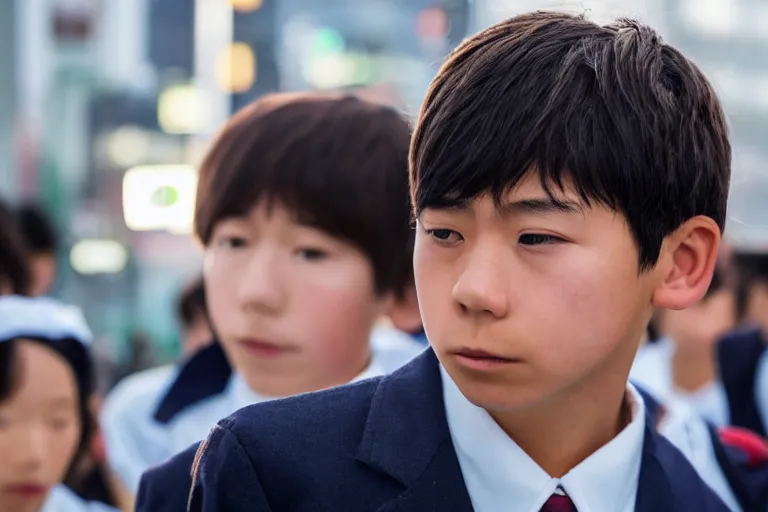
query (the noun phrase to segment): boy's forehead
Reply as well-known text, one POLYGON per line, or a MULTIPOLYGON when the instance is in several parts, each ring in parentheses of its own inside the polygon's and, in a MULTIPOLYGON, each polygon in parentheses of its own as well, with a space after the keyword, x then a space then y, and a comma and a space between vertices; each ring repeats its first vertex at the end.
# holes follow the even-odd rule
POLYGON ((573 180, 570 175, 564 174, 559 183, 552 181, 542 177, 539 172, 530 171, 515 184, 507 189, 500 199, 504 201, 515 201, 531 197, 548 197, 554 200, 580 202, 581 200, 577 191, 573 180))
POLYGON ((311 222, 309 214, 293 206, 278 198, 265 196, 258 199, 252 205, 233 210, 219 220, 224 221, 228 220, 249 221, 258 222, 264 220, 282 220, 288 223, 297 224, 310 224, 311 222))
POLYGON ((294 230, 299 229, 316 231, 322 235, 333 236, 333 234, 324 229, 318 219, 309 212, 285 203, 276 198, 270 199, 262 198, 247 210, 239 212, 235 212, 220 219, 219 223, 230 221, 241 223, 255 227, 269 223, 283 230, 294 230))
POLYGON ((568 213, 583 213, 589 206, 580 195, 571 178, 565 177, 560 183, 546 182, 536 173, 531 172, 514 185, 506 188, 500 194, 495 194, 491 191, 486 191, 472 198, 466 199, 446 198, 444 202, 447 207, 438 209, 464 210, 473 208, 484 203, 492 204, 494 209, 500 214, 511 214, 521 211, 536 213, 544 213, 548 211, 558 211, 568 213))

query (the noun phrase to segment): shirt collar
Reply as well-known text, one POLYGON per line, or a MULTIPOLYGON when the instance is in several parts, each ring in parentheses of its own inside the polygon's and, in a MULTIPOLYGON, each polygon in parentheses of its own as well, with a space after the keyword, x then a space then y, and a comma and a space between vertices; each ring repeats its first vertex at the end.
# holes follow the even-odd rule
POLYGON ((499 510, 502 505, 509 512, 523 512, 538 511, 558 487, 562 487, 572 500, 580 512, 621 512, 634 510, 641 462, 645 425, 645 412, 642 399, 634 387, 628 385, 627 396, 631 403, 632 419, 629 425, 613 439, 578 465, 561 479, 552 478, 542 469, 511 439, 502 430, 485 410, 474 405, 466 399, 441 366, 446 416, 467 488, 475 510, 479 512, 499 510))

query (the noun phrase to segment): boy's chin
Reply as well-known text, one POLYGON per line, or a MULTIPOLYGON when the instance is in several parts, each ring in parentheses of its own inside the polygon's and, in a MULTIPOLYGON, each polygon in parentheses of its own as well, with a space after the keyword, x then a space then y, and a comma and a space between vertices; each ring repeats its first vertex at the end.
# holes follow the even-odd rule
POLYGON ((493 413, 513 412, 527 409, 543 402, 547 396, 546 392, 529 385, 522 385, 495 383, 457 382, 460 391, 471 404, 493 413))

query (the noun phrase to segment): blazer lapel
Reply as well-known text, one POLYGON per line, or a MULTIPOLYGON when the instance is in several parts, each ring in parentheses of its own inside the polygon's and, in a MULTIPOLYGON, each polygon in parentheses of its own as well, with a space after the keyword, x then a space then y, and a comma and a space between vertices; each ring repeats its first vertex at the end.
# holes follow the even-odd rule
POLYGON ((664 437, 657 433, 648 416, 644 441, 642 463, 639 479, 635 512, 728 512, 728 508, 710 488, 703 481, 686 457, 664 437))
POLYGON ((644 438, 643 453, 639 478, 635 512, 676 512, 674 508, 675 502, 673 490, 664 468, 657 455, 658 446, 655 432, 655 431, 648 421, 644 438))
POLYGON ((380 507, 376 512, 472 512, 473 509, 451 441, 447 439, 438 449, 434 457, 423 473, 412 486, 397 498, 380 507))
POLYGON ((405 367, 382 379, 373 397, 363 436, 355 458, 370 467, 386 474, 402 483, 406 490, 395 499, 383 505, 377 512, 425 512, 430 511, 469 512, 473 510, 450 435, 445 415, 439 361, 430 347, 405 367))

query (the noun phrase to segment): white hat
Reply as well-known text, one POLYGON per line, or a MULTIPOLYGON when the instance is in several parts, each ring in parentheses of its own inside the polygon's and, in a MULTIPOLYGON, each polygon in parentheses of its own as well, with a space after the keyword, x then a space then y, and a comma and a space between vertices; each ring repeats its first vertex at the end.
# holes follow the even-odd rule
POLYGON ((87 346, 92 343, 93 335, 86 322, 82 312, 78 307, 66 304, 51 298, 38 297, 34 298, 11 295, 0 296, 0 342, 6 341, 17 338, 40 338, 48 340, 57 340, 72 338, 87 346))

